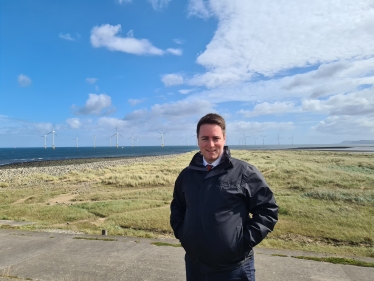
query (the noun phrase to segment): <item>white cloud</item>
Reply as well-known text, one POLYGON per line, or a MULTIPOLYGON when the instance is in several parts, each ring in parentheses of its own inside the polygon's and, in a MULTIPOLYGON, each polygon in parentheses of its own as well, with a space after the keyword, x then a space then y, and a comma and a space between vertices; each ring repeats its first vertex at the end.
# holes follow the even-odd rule
POLYGON ((181 49, 169 48, 165 51, 168 53, 175 55, 181 56, 183 53, 183 51, 181 49))
POLYGON ((152 116, 159 117, 177 117, 194 114, 200 115, 205 114, 212 111, 212 104, 205 100, 191 100, 189 101, 185 100, 172 103, 166 103, 161 105, 157 104, 151 107, 152 116))
POLYGON ((319 124, 312 129, 326 134, 330 134, 335 135, 333 134, 345 135, 350 138, 353 136, 359 136, 361 138, 366 136, 366 139, 372 139, 372 135, 374 132, 374 117, 366 118, 368 117, 346 116, 330 116, 323 121, 319 122, 319 124))
POLYGON ((237 121, 231 121, 233 122, 228 122, 227 129, 229 136, 237 136, 244 137, 244 134, 251 137, 255 136, 259 136, 269 131, 291 131, 295 129, 293 122, 257 122, 237 121))
POLYGON ((128 99, 128 103, 133 106, 134 106, 141 103, 145 101, 145 99, 128 99))
POLYGON ((119 51, 132 54, 141 55, 163 55, 164 51, 154 46, 146 39, 136 39, 132 37, 120 37, 115 35, 121 31, 121 25, 111 26, 113 25, 106 24, 99 26, 95 26, 91 31, 91 38, 90 36, 92 46, 96 48, 104 47, 112 51, 119 51))
POLYGON ((30 78, 27 76, 23 74, 20 74, 18 77, 18 84, 23 87, 27 87, 27 86, 31 85, 32 82, 30 78))
POLYGON ((271 103, 265 102, 255 105, 253 111, 246 110, 242 110, 238 111, 238 113, 247 118, 256 116, 265 115, 276 114, 274 115, 301 111, 297 108, 294 102, 279 102, 271 103))
POLYGON ((80 128, 82 124, 79 118, 70 118, 66 120, 66 122, 70 127, 70 128, 74 129, 78 129, 80 128))
POLYGON ((176 42, 175 43, 180 45, 185 43, 185 41, 181 39, 176 38, 172 40, 174 41, 172 42, 176 42))
POLYGON ((60 33, 59 36, 61 38, 65 40, 71 41, 75 41, 76 40, 72 37, 71 36, 69 33, 65 34, 60 33))
POLYGON ((189 16, 197 16, 205 19, 210 17, 213 14, 209 6, 209 1, 207 0, 190 0, 189 3, 188 10, 189 16))
POLYGON ((153 8, 153 9, 157 10, 165 8, 171 0, 148 0, 148 2, 150 2, 153 8))
POLYGON ((149 109, 145 109, 136 110, 126 115, 122 120, 128 121, 131 126, 137 130, 140 128, 143 130, 154 132, 156 130, 171 131, 185 134, 188 130, 191 134, 194 132, 197 121, 204 115, 210 112, 214 112, 213 108, 214 106, 209 102, 205 100, 183 100, 183 101, 161 104, 156 104, 149 109))
POLYGON ((365 89, 361 91, 347 94, 340 94, 332 96, 325 100, 303 100, 302 107, 304 111, 319 112, 326 113, 333 116, 345 115, 348 116, 361 115, 374 117, 374 86, 369 89, 365 89))
POLYGON ((271 77, 275 75, 294 68, 327 63, 343 59, 361 59, 373 56, 374 33, 370 32, 370 27, 374 26, 374 8, 372 1, 366 0, 357 1, 343 0, 332 2, 320 0, 313 1, 312 3, 294 0, 273 1, 265 0, 260 2, 254 1, 229 0, 213 1, 196 1, 190 1, 190 14, 209 14, 209 10, 218 18, 219 24, 214 36, 204 52, 197 58, 197 62, 207 68, 207 73, 196 76, 190 81, 194 85, 205 85, 212 88, 236 81, 245 81, 261 75, 271 77))
POLYGON ((105 115, 113 113, 115 109, 112 105, 111 97, 105 94, 89 94, 89 98, 86 102, 85 106, 81 107, 76 107, 78 106, 74 105, 72 107, 73 112, 78 115, 105 115))
MULTIPOLYGON (((102 127, 103 128, 110 128, 114 129, 117 128, 118 130, 119 131, 128 127, 129 125, 130 124, 126 121, 121 119, 108 117, 100 117, 97 122, 98 126, 102 127)), ((119 132, 118 132, 119 134, 121 133, 119 132)))
POLYGON ((116 1, 120 4, 126 3, 130 3, 133 1, 131 0, 118 0, 116 1))
POLYGON ((183 84, 183 77, 181 75, 175 74, 165 74, 167 75, 163 75, 161 79, 165 86, 168 87, 170 86, 183 84))
POLYGON ((98 79, 96 78, 86 78, 85 81, 90 84, 95 84, 98 79))
POLYGON ((178 90, 178 92, 185 95, 186 94, 188 94, 196 90, 194 89, 180 89, 182 90, 178 90))

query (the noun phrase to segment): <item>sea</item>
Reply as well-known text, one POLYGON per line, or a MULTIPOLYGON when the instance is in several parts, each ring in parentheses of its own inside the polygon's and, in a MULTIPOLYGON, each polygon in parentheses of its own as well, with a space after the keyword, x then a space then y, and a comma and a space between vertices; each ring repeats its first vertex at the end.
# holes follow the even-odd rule
MULTIPOLYGON (((130 146, 110 147, 57 147, 53 150, 51 147, 13 148, 0 148, 0 165, 4 165, 18 163, 38 161, 61 160, 87 158, 115 158, 151 156, 178 154, 194 151, 198 151, 198 146, 189 146, 148 146, 128 147, 130 146)), ((363 152, 367 152, 374 153, 374 144, 370 145, 358 145, 353 145, 270 145, 229 145, 230 149, 259 150, 307 149, 340 151, 363 152)))

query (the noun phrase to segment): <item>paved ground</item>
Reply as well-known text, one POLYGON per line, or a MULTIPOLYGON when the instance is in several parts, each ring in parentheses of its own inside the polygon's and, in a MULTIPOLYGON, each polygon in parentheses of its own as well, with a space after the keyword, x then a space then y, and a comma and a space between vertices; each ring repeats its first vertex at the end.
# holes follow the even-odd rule
MULTIPOLYGON (((178 244, 178 240, 161 240, 132 238, 128 237, 93 236, 74 234, 63 234, 40 232, 30 232, 15 230, 0 229, 0 281, 21 280, 32 280, 83 281, 108 280, 151 281, 157 280, 168 281, 180 281, 185 280, 184 267, 184 251, 181 247, 157 246, 150 243, 157 241, 178 244), (102 239, 104 238, 115 239, 115 241, 91 240, 87 239, 102 239), (76 239, 76 237, 83 237, 86 239, 76 239)), ((257 281, 279 280, 292 281, 308 280, 339 281, 374 281, 374 268, 368 268, 296 259, 291 256, 312 254, 304 252, 256 248, 255 253, 256 277, 257 281), (282 254, 288 257, 273 256, 274 254, 282 254)), ((369 259, 372 263, 374 259, 369 259)))

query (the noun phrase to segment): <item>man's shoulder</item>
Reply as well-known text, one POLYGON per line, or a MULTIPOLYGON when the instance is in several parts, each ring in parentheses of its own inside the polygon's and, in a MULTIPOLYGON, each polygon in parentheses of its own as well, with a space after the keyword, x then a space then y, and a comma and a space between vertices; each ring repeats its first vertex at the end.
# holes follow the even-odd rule
POLYGON ((237 169, 242 171, 242 173, 251 173, 249 174, 256 173, 260 173, 259 169, 257 167, 250 163, 246 162, 246 161, 231 157, 231 161, 233 165, 234 169, 237 169))

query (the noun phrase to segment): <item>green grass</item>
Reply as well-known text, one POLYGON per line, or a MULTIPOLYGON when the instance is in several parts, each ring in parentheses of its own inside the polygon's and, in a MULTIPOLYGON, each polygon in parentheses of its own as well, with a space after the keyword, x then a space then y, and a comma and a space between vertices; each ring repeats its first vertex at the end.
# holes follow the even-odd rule
POLYGON ((158 246, 165 246, 178 247, 182 247, 182 245, 180 244, 175 244, 163 242, 154 242, 150 243, 150 244, 158 246))
POLYGON ((302 256, 292 256, 292 257, 300 259, 312 260, 314 261, 327 262, 335 264, 351 265, 365 267, 374 267, 374 263, 366 262, 359 260, 346 258, 336 257, 320 257, 302 256))
MULTIPOLYGON (((262 173, 275 195, 279 208, 279 220, 274 231, 259 245, 270 248, 304 250, 327 253, 342 256, 359 256, 374 257, 374 194, 374 154, 299 150, 257 151, 231 150, 232 155, 256 166, 262 173)), ((181 170, 187 166, 193 154, 192 152, 154 161, 139 162, 91 170, 71 171, 59 176, 40 174, 18 177, 0 185, 0 219, 4 219, 35 222, 35 224, 19 227, 28 230, 37 230, 49 228, 65 229, 91 234, 101 234, 101 230, 105 229, 112 235, 120 235, 155 238, 160 237, 174 237, 169 221, 170 213, 169 205, 172 198, 174 181, 181 170)))

